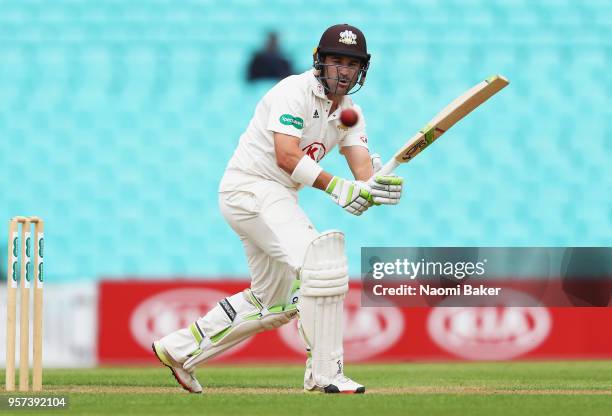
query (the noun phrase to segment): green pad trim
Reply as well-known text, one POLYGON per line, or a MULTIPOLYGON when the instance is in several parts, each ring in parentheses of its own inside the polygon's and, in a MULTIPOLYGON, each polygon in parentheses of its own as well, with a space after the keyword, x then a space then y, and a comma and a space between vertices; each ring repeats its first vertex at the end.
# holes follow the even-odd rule
POLYGON ((253 294, 250 289, 246 290, 246 291, 250 301, 250 303, 257 307, 260 311, 263 309, 263 306, 259 301, 253 294))
POLYGON ((243 316, 243 320, 246 321, 257 320, 261 318, 262 317, 261 313, 258 312, 244 317, 243 316))
POLYGON ((396 176, 382 176, 378 175, 380 176, 376 176, 375 181, 378 183, 388 185, 402 185, 403 181, 403 178, 396 176))
POLYGON ((232 327, 230 326, 211 337, 210 338, 210 339, 213 344, 218 342, 219 341, 228 334, 232 327))
POLYGON ((331 194, 333 191, 338 181, 338 177, 333 177, 331 181, 328 185, 325 191, 326 193, 331 194))
POLYGON ((195 350, 195 351, 188 355, 188 357, 192 358, 193 357, 200 355, 203 351, 203 350, 199 348, 195 350))
POLYGON ((197 343, 200 344, 203 338, 202 337, 195 325, 195 323, 192 323, 189 328, 197 343))
POLYGON ((295 279, 293 282, 291 289, 291 293, 293 293, 298 290, 300 289, 300 287, 301 281, 299 279, 295 279))

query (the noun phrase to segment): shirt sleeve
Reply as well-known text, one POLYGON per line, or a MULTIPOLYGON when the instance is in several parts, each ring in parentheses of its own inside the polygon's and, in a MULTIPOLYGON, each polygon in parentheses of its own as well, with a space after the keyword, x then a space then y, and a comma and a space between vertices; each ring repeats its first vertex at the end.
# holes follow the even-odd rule
POLYGON ((267 124, 267 130, 302 138, 304 126, 305 98, 297 85, 285 84, 280 83, 270 93, 270 109, 267 124))
POLYGON ((342 148, 349 146, 360 146, 364 147, 368 150, 368 139, 366 129, 366 123, 361 108, 357 105, 353 105, 353 109, 357 110, 358 116, 358 121, 356 125, 349 129, 348 134, 344 138, 340 140, 339 145, 339 151, 342 152, 342 148))

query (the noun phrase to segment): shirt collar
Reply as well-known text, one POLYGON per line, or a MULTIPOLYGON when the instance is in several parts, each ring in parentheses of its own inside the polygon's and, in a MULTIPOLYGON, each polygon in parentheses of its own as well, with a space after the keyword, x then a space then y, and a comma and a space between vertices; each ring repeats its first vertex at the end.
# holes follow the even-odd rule
MULTIPOLYGON (((310 72, 311 76, 309 76, 309 81, 313 92, 316 96, 325 100, 330 100, 325 93, 325 89, 321 83, 314 75, 314 68, 310 72)), ((352 99, 348 96, 344 96, 342 100, 341 100, 339 104, 339 108, 342 109, 352 107, 352 99)))
POLYGON ((313 68, 310 72, 309 80, 312 90, 315 95, 316 96, 323 99, 327 99, 324 88, 320 81, 315 77, 314 73, 314 69, 313 68))

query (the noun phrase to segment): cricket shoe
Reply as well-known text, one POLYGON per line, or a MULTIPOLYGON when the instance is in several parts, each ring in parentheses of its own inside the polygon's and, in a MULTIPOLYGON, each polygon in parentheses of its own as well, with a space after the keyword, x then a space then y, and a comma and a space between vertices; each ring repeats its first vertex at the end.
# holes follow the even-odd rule
POLYGON ((155 341, 152 345, 153 352, 161 363, 170 369, 177 382, 186 390, 191 393, 202 393, 202 387, 192 372, 189 372, 184 369, 182 365, 172 359, 167 353, 163 346, 159 341, 155 341))
POLYGON ((362 385, 352 380, 341 373, 335 375, 330 384, 324 387, 322 387, 315 385, 305 385, 305 391, 308 392, 332 393, 355 394, 361 394, 365 393, 365 387, 362 385))
POLYGON ((331 383, 323 388, 325 393, 333 393, 356 394, 361 394, 365 393, 365 387, 362 385, 352 380, 341 373, 339 373, 333 378, 331 383))

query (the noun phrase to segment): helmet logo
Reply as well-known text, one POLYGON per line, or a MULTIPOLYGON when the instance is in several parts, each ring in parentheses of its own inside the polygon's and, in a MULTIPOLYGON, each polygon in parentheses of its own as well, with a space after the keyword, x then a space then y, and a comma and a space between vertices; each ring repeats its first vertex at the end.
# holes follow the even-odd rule
POLYGON ((339 42, 348 45, 357 45, 357 40, 356 42, 357 36, 350 30, 346 30, 342 32, 341 31, 339 42))

